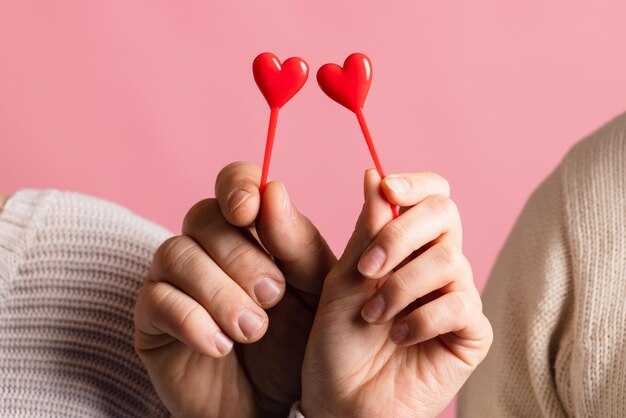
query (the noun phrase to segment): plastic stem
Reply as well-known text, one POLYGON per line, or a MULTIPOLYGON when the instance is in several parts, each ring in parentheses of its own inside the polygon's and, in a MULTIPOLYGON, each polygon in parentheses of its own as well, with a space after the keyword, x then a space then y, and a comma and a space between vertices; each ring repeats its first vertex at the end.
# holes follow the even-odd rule
POLYGON ((279 107, 273 107, 270 112, 270 116, 267 137, 266 145, 263 164, 261 180, 260 185, 260 193, 262 197, 266 185, 268 176, 273 146, 276 130, 279 111, 279 107))
MULTIPOLYGON (((362 109, 359 107, 355 113, 357 117, 360 127, 365 138, 366 142, 374 163, 376 169, 378 173, 381 178, 381 180, 385 178, 385 175, 382 166, 380 162, 370 133, 365 120, 362 109)), ((399 215, 397 206, 391 203, 390 204, 394 219, 395 217, 396 219, 399 215)))

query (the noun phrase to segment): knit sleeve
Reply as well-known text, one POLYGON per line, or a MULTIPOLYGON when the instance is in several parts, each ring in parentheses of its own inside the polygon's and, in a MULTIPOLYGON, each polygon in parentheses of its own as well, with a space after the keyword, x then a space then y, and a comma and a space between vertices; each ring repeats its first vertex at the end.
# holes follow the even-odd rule
POLYGON ((79 194, 54 191, 21 190, 11 197, 0 216, 0 415, 16 417, 160 417, 169 415, 158 398, 133 347, 133 310, 136 294, 150 265, 153 253, 161 242, 169 236, 169 232, 112 203, 79 194))
POLYGON ((483 294, 484 310, 494 329, 494 341, 489 353, 461 391, 458 410, 460 417, 558 417, 565 416, 556 382, 559 362, 566 361, 568 338, 563 338, 570 314, 572 291, 569 245, 562 196, 562 167, 559 167, 535 192, 529 200, 499 256, 483 294))
POLYGON ((574 146, 557 169, 531 197, 499 256, 484 293, 485 312, 494 327, 494 342, 489 354, 462 390, 459 408, 461 417, 540 417, 583 416, 606 417, 623 416, 626 406, 626 380, 623 375, 626 365, 626 172, 626 114, 622 114, 574 146))

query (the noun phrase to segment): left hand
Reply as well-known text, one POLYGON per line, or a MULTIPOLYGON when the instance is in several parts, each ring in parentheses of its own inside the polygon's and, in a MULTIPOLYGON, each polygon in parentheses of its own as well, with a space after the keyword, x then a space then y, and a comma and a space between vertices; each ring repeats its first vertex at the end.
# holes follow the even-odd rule
POLYGON ((136 335, 135 346, 163 403, 175 417, 268 417, 285 416, 293 403, 301 397, 301 367, 307 340, 324 278, 337 260, 314 225, 290 202, 285 187, 277 181, 269 182, 261 200, 258 184, 261 170, 250 163, 234 163, 221 170, 216 183, 216 199, 205 199, 192 207, 183 221, 183 235, 169 239, 158 249, 137 301, 135 312, 136 335), (249 321, 251 312, 263 321, 249 321), (267 282, 276 282, 274 293, 267 282))
POLYGON ((492 328, 483 313, 479 294, 473 282, 470 265, 462 253, 460 217, 456 206, 450 198, 448 182, 436 174, 422 173, 386 177, 381 190, 381 179, 374 170, 368 170, 365 177, 365 203, 354 233, 342 257, 326 278, 314 324, 308 341, 303 368, 302 412, 308 417, 434 417, 447 405, 487 353, 492 340, 492 328), (391 202, 407 209, 394 220, 385 196, 391 202), (394 190, 390 186, 399 184, 406 187, 394 190))

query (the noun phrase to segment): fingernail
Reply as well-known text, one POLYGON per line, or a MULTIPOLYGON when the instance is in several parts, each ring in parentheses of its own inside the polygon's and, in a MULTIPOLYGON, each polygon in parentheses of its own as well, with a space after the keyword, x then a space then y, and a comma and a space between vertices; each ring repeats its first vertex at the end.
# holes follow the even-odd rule
POLYGON ((361 258, 358 264, 358 269, 362 274, 367 276, 371 276, 377 273, 385 262, 386 256, 385 251, 379 246, 377 245, 372 248, 363 256, 361 258))
POLYGON ((395 193, 400 194, 405 194, 410 191, 410 184, 405 178, 397 176, 387 176, 384 180, 387 184, 395 193))
POLYGON ((237 189, 230 194, 228 198, 228 207, 230 212, 233 212, 247 200, 251 195, 249 192, 243 189, 237 189))
POLYGON ((364 320, 370 323, 377 321, 381 317, 385 310, 386 305, 384 299, 382 295, 378 295, 366 304, 362 310, 362 316, 364 320))
POLYGON ((230 338, 220 331, 219 330, 215 333, 214 342, 215 340, 215 345, 219 352, 223 355, 225 355, 230 352, 233 346, 233 342, 230 338))
POLYGON ((277 282, 270 278, 264 276, 254 287, 254 291, 257 301, 261 304, 268 304, 272 302, 277 298, 281 291, 281 287, 277 282))
POLYGON ((293 206, 290 201, 288 194, 284 185, 285 184, 282 185, 283 189, 283 198, 282 203, 283 209, 290 219, 294 219, 295 218, 295 214, 293 206))
POLYGON ((262 318, 258 315, 252 311, 246 310, 239 316, 238 320, 238 324, 242 332, 246 338, 251 338, 257 335, 262 326, 264 322, 262 318))
POLYGON ((409 328, 407 323, 403 322, 395 325, 392 328, 389 335, 392 342, 397 343, 401 343, 405 341, 409 336, 409 328))

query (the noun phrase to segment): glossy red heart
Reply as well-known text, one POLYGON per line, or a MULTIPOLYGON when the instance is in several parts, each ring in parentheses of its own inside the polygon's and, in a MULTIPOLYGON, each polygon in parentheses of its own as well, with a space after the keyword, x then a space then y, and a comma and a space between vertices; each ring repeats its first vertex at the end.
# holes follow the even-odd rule
POLYGON ((366 55, 359 53, 354 53, 347 57, 344 63, 343 68, 336 64, 325 64, 317 71, 317 81, 324 93, 332 99, 355 113, 363 107, 369 90, 372 78, 372 67, 371 62, 366 55))
POLYGON ((257 85, 271 108, 280 108, 286 103, 300 90, 307 80, 309 68, 306 62, 302 59, 298 57, 292 57, 286 60, 281 64, 280 60, 272 53, 266 52, 257 56, 253 63, 253 74, 257 85))

